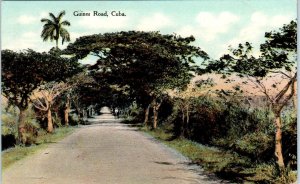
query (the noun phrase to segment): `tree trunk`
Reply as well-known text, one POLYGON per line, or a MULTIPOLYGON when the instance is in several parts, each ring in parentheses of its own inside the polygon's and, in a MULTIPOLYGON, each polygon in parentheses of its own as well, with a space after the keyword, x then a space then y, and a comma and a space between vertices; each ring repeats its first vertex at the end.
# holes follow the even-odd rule
POLYGON ((294 93, 293 98, 293 104, 294 110, 296 113, 297 107, 297 97, 294 93))
POLYGON ((152 103, 153 105, 152 104, 153 110, 153 129, 156 129, 157 128, 158 118, 158 111, 161 104, 162 103, 157 103, 156 99, 154 99, 152 103))
POLYGON ((275 154, 277 161, 276 161, 280 171, 283 171, 285 168, 283 156, 282 151, 282 132, 281 127, 282 129, 282 124, 281 120, 280 113, 276 113, 275 116, 275 124, 276 128, 275 139, 275 154))
POLYGON ((17 144, 23 143, 24 144, 26 143, 26 139, 24 134, 26 133, 25 124, 25 110, 27 110, 23 108, 19 108, 20 110, 20 112, 18 122, 18 135, 17 144))
POLYGON ((147 126, 148 126, 149 114, 151 104, 150 106, 150 104, 146 107, 145 112, 144 125, 147 126))
POLYGON ((65 126, 69 126, 69 119, 70 105, 70 100, 68 97, 65 105, 64 114, 64 118, 65 126))
POLYGON ((185 120, 186 120, 185 116, 184 107, 181 108, 182 116, 182 123, 179 130, 180 132, 180 137, 184 138, 182 137, 184 137, 185 127, 185 120))
POLYGON ((82 120, 82 113, 80 108, 76 108, 77 113, 78 117, 78 122, 79 124, 82 120))
POLYGON ((56 49, 58 49, 58 39, 56 39, 56 49))
POLYGON ((53 132, 53 128, 52 115, 52 114, 50 106, 47 112, 47 116, 48 122, 47 120, 48 123, 47 130, 50 134, 51 133, 53 132))
MULTIPOLYGON (((293 105, 294 109, 293 110, 296 115, 297 113, 297 96, 296 92, 294 92, 292 98, 293 105)), ((295 85, 297 85, 295 83, 297 82, 293 82, 292 86, 293 84, 292 88, 295 89, 295 85)))
POLYGON ((185 134, 184 132, 185 137, 189 138, 190 134, 189 129, 189 121, 190 115, 189 108, 189 104, 187 104, 186 107, 186 117, 185 128, 184 126, 185 134))
POLYGON ((157 107, 153 107, 153 129, 156 129, 157 127, 157 126, 158 112, 156 108, 157 107))

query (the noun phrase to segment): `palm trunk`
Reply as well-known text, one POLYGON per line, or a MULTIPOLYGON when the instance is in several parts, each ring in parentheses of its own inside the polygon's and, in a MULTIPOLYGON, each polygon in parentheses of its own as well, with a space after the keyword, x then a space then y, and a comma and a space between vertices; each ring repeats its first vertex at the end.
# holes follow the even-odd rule
POLYGON ((58 51, 58 39, 56 39, 56 48, 58 51))
POLYGON ((47 123, 48 127, 47 125, 47 130, 50 134, 51 133, 53 132, 53 128, 52 115, 52 114, 50 106, 47 112, 47 116, 48 122, 47 120, 48 124, 47 123))
POLYGON ((23 143, 24 145, 26 142, 24 135, 25 136, 24 134, 26 133, 25 124, 25 110, 27 110, 23 108, 19 108, 20 110, 20 112, 18 122, 18 135, 17 144, 23 143))
POLYGON ((281 120, 280 113, 276 113, 278 114, 275 114, 275 124, 276 128, 275 139, 275 154, 277 161, 276 161, 280 171, 283 171, 285 168, 285 166, 282 151, 282 129, 281 131, 282 124, 281 120))

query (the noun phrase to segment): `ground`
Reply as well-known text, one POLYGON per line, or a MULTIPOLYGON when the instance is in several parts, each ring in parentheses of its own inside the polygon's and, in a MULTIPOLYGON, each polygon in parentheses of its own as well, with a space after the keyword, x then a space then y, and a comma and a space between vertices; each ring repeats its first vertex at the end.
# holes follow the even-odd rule
POLYGON ((119 123, 119 120, 115 120, 106 115, 106 118, 97 117, 91 120, 92 124, 87 126, 82 126, 71 135, 59 142, 51 144, 48 148, 40 151, 35 154, 17 162, 5 170, 2 176, 3 184, 89 184, 169 184, 194 184, 198 183, 205 184, 221 183, 221 181, 211 176, 204 175, 201 169, 197 166, 190 164, 189 160, 184 157, 175 151, 156 141, 151 137, 127 125, 119 123))

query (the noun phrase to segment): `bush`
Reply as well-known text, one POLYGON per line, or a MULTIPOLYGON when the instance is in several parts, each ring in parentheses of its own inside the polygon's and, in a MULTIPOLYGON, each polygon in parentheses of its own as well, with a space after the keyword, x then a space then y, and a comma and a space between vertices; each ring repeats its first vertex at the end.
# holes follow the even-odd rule
POLYGON ((18 109, 12 106, 8 106, 10 107, 2 108, 1 117, 1 124, 2 150, 8 149, 9 148, 15 146, 16 142, 17 132, 17 127, 18 113, 19 113, 18 109))
POLYGON ((285 164, 290 168, 296 170, 297 168, 297 116, 293 111, 289 111, 285 113, 283 117, 283 123, 284 125, 282 131, 282 140, 283 150, 285 160, 285 164))
POLYGON ((16 137, 17 135, 17 127, 18 115, 19 111, 16 107, 10 106, 11 107, 2 108, 1 117, 1 131, 2 135, 6 136, 7 135, 12 135, 16 137))
POLYGON ((31 107, 29 107, 25 112, 25 121, 24 119, 25 124, 24 129, 25 129, 25 133, 24 133, 22 138, 21 139, 23 144, 28 145, 35 144, 36 142, 36 138, 38 135, 38 131, 40 127, 40 125, 36 119, 35 113, 31 107))
MULTIPOLYGON (((17 124, 19 111, 17 107, 9 106, 11 107, 3 108, 1 118, 2 122, 2 128, 3 146, 4 144, 6 148, 13 146, 16 142, 17 137, 18 133, 18 129, 17 124), (14 141, 13 139, 14 136, 14 141)), ((25 112, 25 116, 24 123, 25 123, 24 128, 25 132, 21 138, 22 143, 27 145, 34 144, 35 142, 35 138, 37 137, 38 133, 37 133, 40 126, 38 122, 36 121, 35 117, 35 113, 30 106, 25 112)))
POLYGON ((211 142, 214 138, 218 138, 225 134, 228 128, 224 122, 222 117, 224 110, 224 105, 221 103, 213 99, 205 97, 201 97, 194 99, 192 102, 192 107, 190 115, 190 123, 189 127, 190 131, 190 137, 192 140, 200 142, 204 144, 211 144, 211 142))
MULTIPOLYGON (((222 167, 216 172, 220 174, 224 173, 228 176, 237 177, 241 177, 243 181, 253 181, 259 183, 290 183, 295 181, 297 174, 292 171, 297 169, 297 118, 293 109, 284 109, 282 116, 283 125, 282 130, 282 142, 285 165, 287 166, 285 173, 283 174, 278 173, 274 155, 275 143, 274 139, 275 135, 274 114, 267 108, 258 107, 254 108, 244 105, 237 101, 225 101, 210 97, 199 97, 195 98, 185 99, 174 98, 172 101, 172 106, 161 107, 161 111, 172 109, 172 113, 167 116, 164 121, 164 126, 161 127, 169 134, 168 129, 172 128, 172 135, 169 136, 168 140, 180 141, 186 139, 174 139, 182 136, 193 141, 206 145, 218 147, 225 152, 236 153, 240 158, 241 156, 248 161, 244 163, 240 163, 235 159, 230 162, 226 163, 226 167, 222 167), (189 122, 187 126, 183 122, 183 112, 185 105, 189 105, 189 122), (181 134, 186 129, 188 129, 188 134, 181 134)), ((207 155, 202 158, 207 158, 207 155)), ((200 164, 203 165, 202 161, 200 164)))
MULTIPOLYGON (((273 121, 275 115, 267 109, 259 108, 251 109, 236 102, 230 101, 225 102, 216 98, 207 97, 190 98, 188 102, 190 105, 190 119, 188 127, 189 136, 184 137, 203 144, 222 147, 228 150, 232 150, 250 158, 254 161, 263 162, 271 161, 274 157, 274 137, 275 129, 273 121)), ((296 164, 296 118, 291 111, 285 111, 283 118, 283 124, 285 125, 283 128, 283 149, 285 161, 291 168, 295 168, 296 164)), ((182 103, 181 99, 173 99, 173 107, 172 114, 168 116, 164 122, 167 124, 172 125, 174 138, 182 135, 183 127, 182 113, 180 103, 182 103)), ((160 110, 165 110, 165 107, 160 110)))
POLYGON ((235 151, 244 155, 246 155, 252 159, 254 161, 260 160, 261 161, 266 161, 271 160, 269 159, 273 157, 274 147, 274 139, 273 137, 262 132, 253 132, 255 133, 250 133, 243 136, 239 139, 234 142, 232 148, 235 151))

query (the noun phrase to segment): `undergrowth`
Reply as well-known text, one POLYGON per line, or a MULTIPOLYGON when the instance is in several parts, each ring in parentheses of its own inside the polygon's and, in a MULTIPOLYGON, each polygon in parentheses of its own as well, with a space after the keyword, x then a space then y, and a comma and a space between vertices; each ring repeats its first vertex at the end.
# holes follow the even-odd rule
POLYGON ((208 173, 213 173, 217 176, 223 179, 229 180, 230 182, 241 183, 272 183, 276 184, 285 183, 291 183, 296 181, 297 177, 296 173, 292 171, 288 171, 285 178, 276 177, 276 166, 272 162, 268 163, 256 163, 246 156, 242 156, 235 152, 223 150, 219 148, 203 145, 184 138, 172 139, 172 133, 167 133, 161 129, 150 131, 145 128, 141 128, 141 130, 149 134, 155 138, 161 141, 165 144, 179 152, 190 159, 194 163, 199 165, 208 173))

